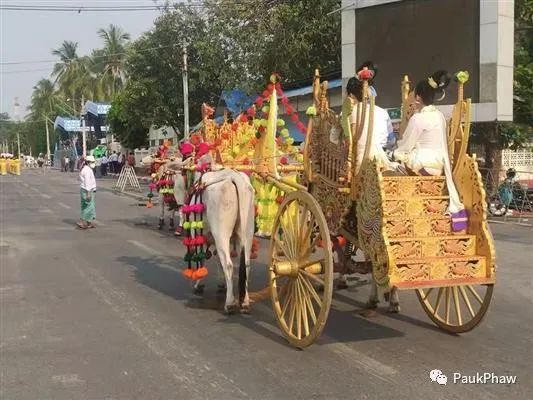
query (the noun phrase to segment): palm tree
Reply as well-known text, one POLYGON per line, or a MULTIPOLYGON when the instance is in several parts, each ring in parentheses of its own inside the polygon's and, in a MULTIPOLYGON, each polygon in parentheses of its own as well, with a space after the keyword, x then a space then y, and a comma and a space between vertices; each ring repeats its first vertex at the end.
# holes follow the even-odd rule
POLYGON ((115 25, 110 24, 108 29, 99 29, 98 34, 104 42, 104 48, 100 50, 93 52, 93 57, 95 64, 101 68, 102 73, 101 80, 107 96, 113 97, 117 90, 123 87, 126 79, 125 68, 125 63, 126 57, 125 53, 131 36, 115 25))
POLYGON ((83 60, 79 58, 77 52, 78 42, 64 41, 61 46, 57 49, 52 50, 52 55, 59 57, 59 61, 54 66, 52 75, 56 77, 54 83, 59 85, 59 91, 72 100, 73 107, 77 110, 76 103, 76 81, 80 79, 78 78, 85 73, 86 66, 84 65, 83 60))
POLYGON ((55 101, 58 95, 54 83, 48 79, 42 79, 33 87, 33 91, 31 99, 31 104, 29 107, 31 119, 40 119, 44 115, 48 116, 53 112, 55 101))

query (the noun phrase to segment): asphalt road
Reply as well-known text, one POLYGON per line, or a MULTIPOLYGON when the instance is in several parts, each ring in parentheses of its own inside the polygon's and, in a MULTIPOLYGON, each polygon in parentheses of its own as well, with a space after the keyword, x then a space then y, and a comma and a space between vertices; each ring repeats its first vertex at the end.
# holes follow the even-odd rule
MULTIPOLYGON (((533 242, 532 227, 492 224, 498 252, 499 271, 493 304, 484 322, 473 332, 459 336, 442 333, 426 318, 413 292, 401 292, 402 314, 386 314, 384 305, 376 317, 368 320, 359 314, 370 288, 363 282, 336 293, 325 332, 315 345, 303 351, 290 348, 279 332, 268 300, 253 304, 252 315, 224 316, 222 298, 216 294, 215 273, 211 273, 204 299, 191 295, 190 284, 181 277, 183 245, 166 231, 156 231, 157 211, 139 207, 136 200, 101 189, 97 194, 98 229, 80 231, 73 226, 79 215, 79 191, 75 175, 51 171, 23 171, 23 176, 0 176, 0 208, 1 212, 0 265, 0 398, 11 400, 52 400, 261 399, 530 399, 533 392, 532 374, 533 344, 533 242), (453 384, 453 371, 468 375, 486 372, 517 376, 517 384, 453 384), (429 371, 438 368, 449 377, 445 387, 429 380, 429 371)), ((251 290, 261 289, 265 282, 265 242, 261 243, 261 255, 252 268, 251 290)))

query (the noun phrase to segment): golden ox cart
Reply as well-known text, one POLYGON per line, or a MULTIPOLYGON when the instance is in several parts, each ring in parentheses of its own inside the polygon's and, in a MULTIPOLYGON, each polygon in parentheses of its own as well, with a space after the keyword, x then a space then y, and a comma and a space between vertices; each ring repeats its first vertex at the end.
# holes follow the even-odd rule
MULTIPOLYGON (((258 142, 259 156, 254 165, 232 166, 237 169, 254 169, 255 174, 286 193, 274 221, 270 244, 268 272, 270 295, 279 326, 292 345, 302 348, 311 345, 323 331, 331 305, 333 286, 333 261, 332 238, 341 235, 347 240, 349 253, 360 248, 372 265, 373 280, 383 291, 414 289, 428 317, 443 330, 454 333, 466 332, 477 326, 485 314, 491 300, 495 278, 495 250, 486 219, 485 192, 475 158, 466 153, 469 133, 471 104, 469 99, 463 99, 463 81, 458 82, 458 99, 448 124, 448 143, 454 181, 469 216, 468 230, 460 233, 452 232, 450 218, 445 212, 449 200, 444 177, 428 176, 383 176, 380 163, 368 155, 372 138, 372 124, 364 124, 365 119, 373 120, 374 98, 368 95, 368 83, 364 82, 364 102, 355 104, 348 98, 344 103, 342 116, 336 115, 327 105, 327 82, 321 82, 316 70, 314 84, 314 100, 305 141, 303 170, 306 186, 281 178, 276 160, 275 128, 267 130, 258 142), (351 127, 347 121, 355 106, 357 119, 355 132, 348 132, 346 140, 333 140, 351 127), (367 136, 366 151, 362 160, 355 160, 358 139, 367 136)), ((406 77, 402 85, 403 128, 409 113, 409 84, 406 77)), ((277 118, 277 100, 275 88, 270 97, 269 126, 274 126, 277 118)))

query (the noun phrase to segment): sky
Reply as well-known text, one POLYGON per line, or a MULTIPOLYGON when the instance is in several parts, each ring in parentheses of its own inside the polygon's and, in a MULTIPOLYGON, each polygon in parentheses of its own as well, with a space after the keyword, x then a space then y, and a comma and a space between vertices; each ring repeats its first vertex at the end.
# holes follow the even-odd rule
MULTIPOLYGON (((134 40, 144 32, 150 30, 155 19, 160 13, 156 10, 123 12, 78 12, 20 11, 0 10, 0 63, 10 62, 52 60, 51 50, 59 47, 64 40, 79 42, 78 55, 88 55, 93 49, 101 46, 101 40, 97 34, 98 29, 107 27, 111 24, 118 25, 131 35, 134 40)), ((17 97, 20 104, 20 113, 24 115, 29 104, 33 86, 42 78, 49 78, 54 62, 9 65, 0 64, 0 112, 14 113, 14 98, 17 97), (28 73, 20 71, 34 70, 28 73)), ((60 1, 50 0, 0 0, 0 5, 39 5, 82 6, 153 5, 153 0, 64 0, 60 1)))

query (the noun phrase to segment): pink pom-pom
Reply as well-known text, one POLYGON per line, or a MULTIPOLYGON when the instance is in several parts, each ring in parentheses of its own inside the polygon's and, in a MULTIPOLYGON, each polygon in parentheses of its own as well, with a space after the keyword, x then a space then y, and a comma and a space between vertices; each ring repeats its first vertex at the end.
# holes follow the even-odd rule
POLYGON ((203 235, 199 235, 194 238, 194 244, 197 245, 202 245, 206 243, 206 240, 204 236, 203 235))
POLYGON ((191 213, 192 212, 191 208, 192 207, 188 205, 184 205, 182 208, 182 213, 187 214, 191 213))

